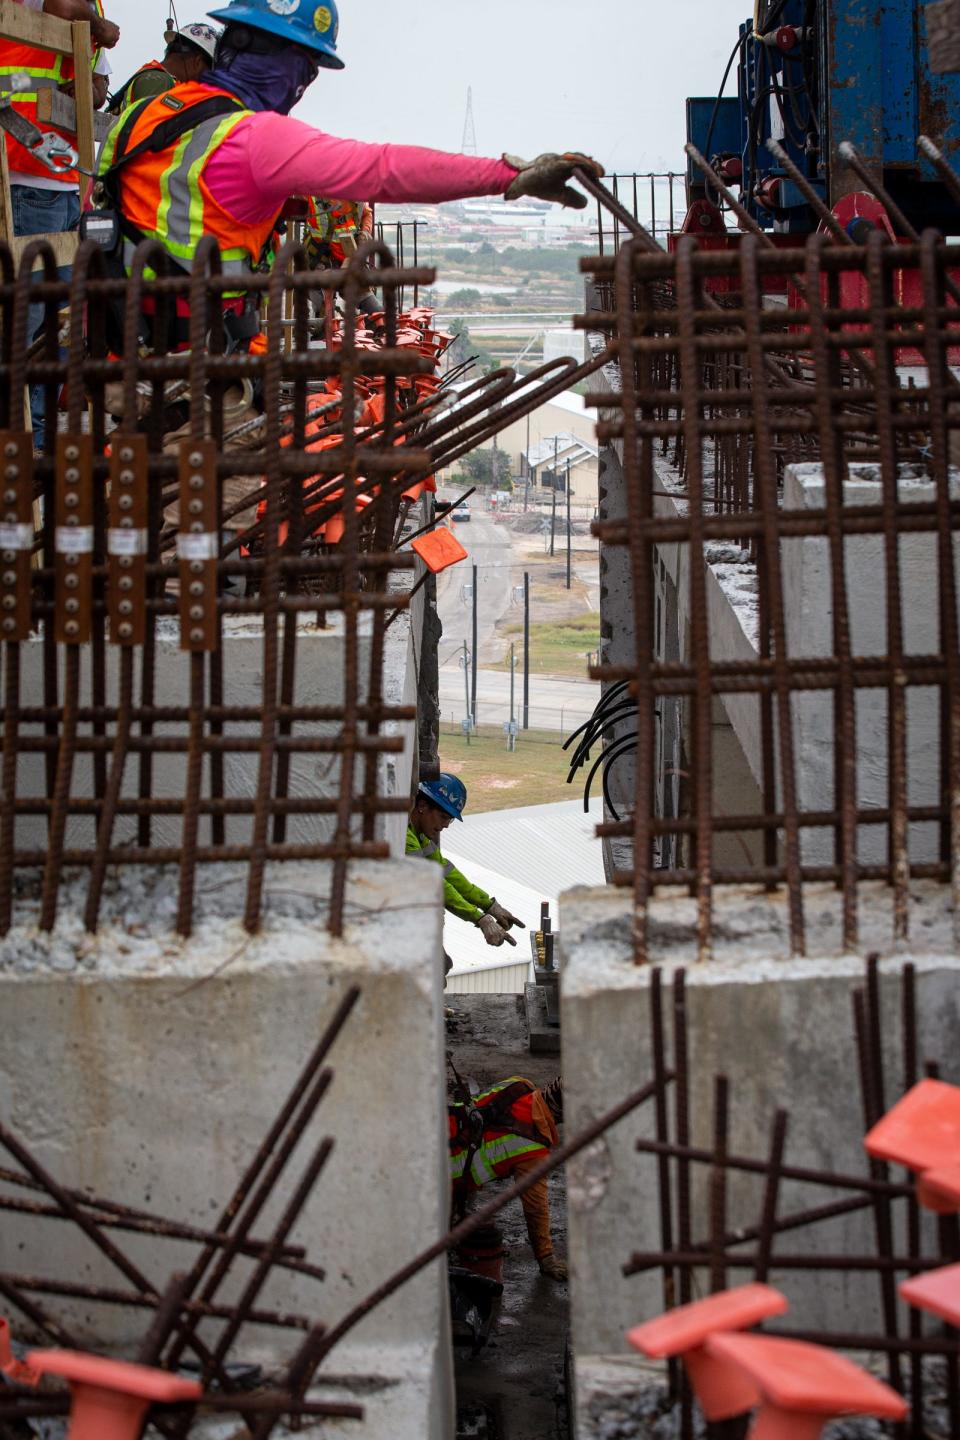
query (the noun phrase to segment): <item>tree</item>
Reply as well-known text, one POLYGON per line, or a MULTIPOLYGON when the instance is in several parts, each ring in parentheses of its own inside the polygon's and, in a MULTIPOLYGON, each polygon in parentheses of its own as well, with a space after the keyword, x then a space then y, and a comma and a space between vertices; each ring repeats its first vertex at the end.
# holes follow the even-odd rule
POLYGON ((489 485, 499 489, 506 489, 511 473, 511 463, 508 455, 498 449, 487 448, 476 450, 462 459, 462 469, 474 485, 489 485))
POLYGON ((482 296, 480 291, 472 288, 463 288, 455 291, 447 297, 446 306, 451 309, 473 305, 481 301, 482 296))

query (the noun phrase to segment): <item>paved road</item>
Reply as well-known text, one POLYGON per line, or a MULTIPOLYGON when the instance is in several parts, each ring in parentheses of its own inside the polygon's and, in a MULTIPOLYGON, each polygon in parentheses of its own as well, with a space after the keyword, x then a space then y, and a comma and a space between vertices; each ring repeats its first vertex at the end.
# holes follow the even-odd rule
MULTIPOLYGON (((512 605, 513 585, 522 582, 522 561, 515 555, 507 529, 476 509, 470 522, 456 526, 456 536, 469 552, 471 558, 442 576, 438 591, 438 608, 445 632, 440 649, 440 705, 445 720, 460 723, 466 712, 464 677, 457 649, 465 641, 471 646, 472 604, 467 588, 472 583, 471 564, 477 564, 479 604, 478 624, 480 668, 478 675, 477 720, 479 724, 501 724, 510 718, 510 677, 507 671, 482 668, 501 658, 504 646, 496 634, 496 623, 509 612, 518 622, 522 620, 522 606, 512 605)), ((567 734, 589 718, 600 699, 600 687, 585 680, 553 679, 534 676, 531 681, 530 723, 533 728, 557 730, 567 734)), ((515 701, 519 719, 522 702, 522 671, 518 666, 515 701)))
MULTIPOLYGON (((589 718, 600 699, 600 686, 587 681, 557 680, 535 676, 531 680, 530 724, 532 728, 554 730, 568 734, 589 718)), ((510 677, 508 672, 481 669, 478 674, 477 722, 482 725, 503 723, 509 719, 510 677)), ((454 655, 440 670, 440 705, 445 722, 460 723, 464 717, 466 704, 462 669, 454 655)), ((518 669, 515 702, 518 719, 522 719, 522 671, 518 669)), ((447 650, 441 649, 442 660, 447 650)))
POLYGON ((465 640, 472 646, 472 600, 468 599, 467 588, 472 582, 471 564, 478 567, 478 626, 480 663, 496 661, 503 647, 495 641, 495 625, 510 606, 514 557, 508 534, 502 526, 478 509, 470 522, 454 526, 456 536, 471 557, 443 575, 438 590, 438 607, 444 630, 443 652, 465 640))

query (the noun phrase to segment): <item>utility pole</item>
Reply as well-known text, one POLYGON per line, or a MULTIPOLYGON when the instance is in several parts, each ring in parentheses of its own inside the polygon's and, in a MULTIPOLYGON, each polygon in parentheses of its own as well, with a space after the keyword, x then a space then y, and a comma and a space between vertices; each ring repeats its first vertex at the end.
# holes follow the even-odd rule
POLYGON ((473 564, 473 582, 472 593, 473 605, 472 628, 473 647, 472 652, 472 662, 471 717, 475 728, 477 723, 478 646, 478 567, 473 564))
POLYGON ((526 419, 526 447, 524 469, 525 488, 524 501, 524 514, 528 509, 530 484, 530 462, 529 458, 530 452, 530 415, 528 411, 526 419))
POLYGON ((469 746, 472 726, 470 698, 470 662, 468 644, 464 639, 463 648, 463 655, 460 662, 464 673, 465 695, 465 711, 466 717, 465 730, 467 745, 469 746))
POLYGON ((508 743, 508 750, 512 752, 516 747, 515 708, 515 673, 516 667, 515 644, 511 642, 510 699, 510 721, 508 743))
POLYGON ((530 679, 530 578, 529 573, 525 571, 524 578, 524 686, 523 709, 523 727, 525 731, 529 729, 530 679))
POLYGON ((552 489, 551 534, 550 549, 550 555, 553 559, 555 555, 556 509, 556 501, 558 478, 558 459, 559 437, 555 435, 554 446, 554 459, 552 489))
POLYGON ((572 588, 572 536, 571 513, 571 486, 570 463, 569 457, 566 464, 566 508, 567 530, 567 570, 566 587, 568 591, 572 588))

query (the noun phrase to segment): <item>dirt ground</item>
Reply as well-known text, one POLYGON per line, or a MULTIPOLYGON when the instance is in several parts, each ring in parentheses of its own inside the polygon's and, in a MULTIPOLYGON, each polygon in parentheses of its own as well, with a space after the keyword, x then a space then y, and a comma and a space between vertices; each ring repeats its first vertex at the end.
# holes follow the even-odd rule
MULTIPOLYGON (((490 1343, 477 1357, 458 1352, 455 1363, 459 1418, 458 1440, 568 1440, 564 1382, 568 1316, 568 1286, 542 1277, 529 1246, 520 1201, 507 1207, 497 1221, 507 1252, 504 1274, 505 1292, 490 1343)), ((461 1074, 483 1086, 517 1074, 544 1085, 558 1073, 558 1057, 530 1056, 521 996, 451 996, 456 1015, 448 1028, 447 1045, 461 1074)), ((566 1197, 563 1173, 553 1176, 550 1192, 551 1220, 556 1253, 566 1256, 566 1197)), ((491 1186, 482 1191, 484 1199, 492 1198, 496 1190, 491 1186)))

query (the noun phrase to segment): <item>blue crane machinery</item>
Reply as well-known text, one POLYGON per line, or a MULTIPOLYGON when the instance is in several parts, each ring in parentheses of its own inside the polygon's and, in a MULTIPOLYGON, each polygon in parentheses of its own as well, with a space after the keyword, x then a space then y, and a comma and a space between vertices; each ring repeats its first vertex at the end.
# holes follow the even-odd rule
MULTIPOLYGON (((949 161, 960 148, 960 76, 936 74, 931 65, 924 4, 919 0, 756 0, 753 16, 742 22, 718 96, 687 99, 687 135, 721 182, 737 194, 742 206, 762 228, 775 234, 801 235, 816 229, 821 220, 786 163, 767 147, 774 140, 820 199, 846 225, 856 225, 860 208, 855 197, 864 184, 844 161, 840 146, 850 142, 916 231, 932 226, 945 234, 960 234, 960 206, 917 143, 921 134, 929 138, 949 161), (735 65, 737 94, 728 98, 723 92, 735 65)), ((684 230, 721 236, 724 229, 719 210, 720 193, 691 158, 688 173, 689 210, 684 230)))

